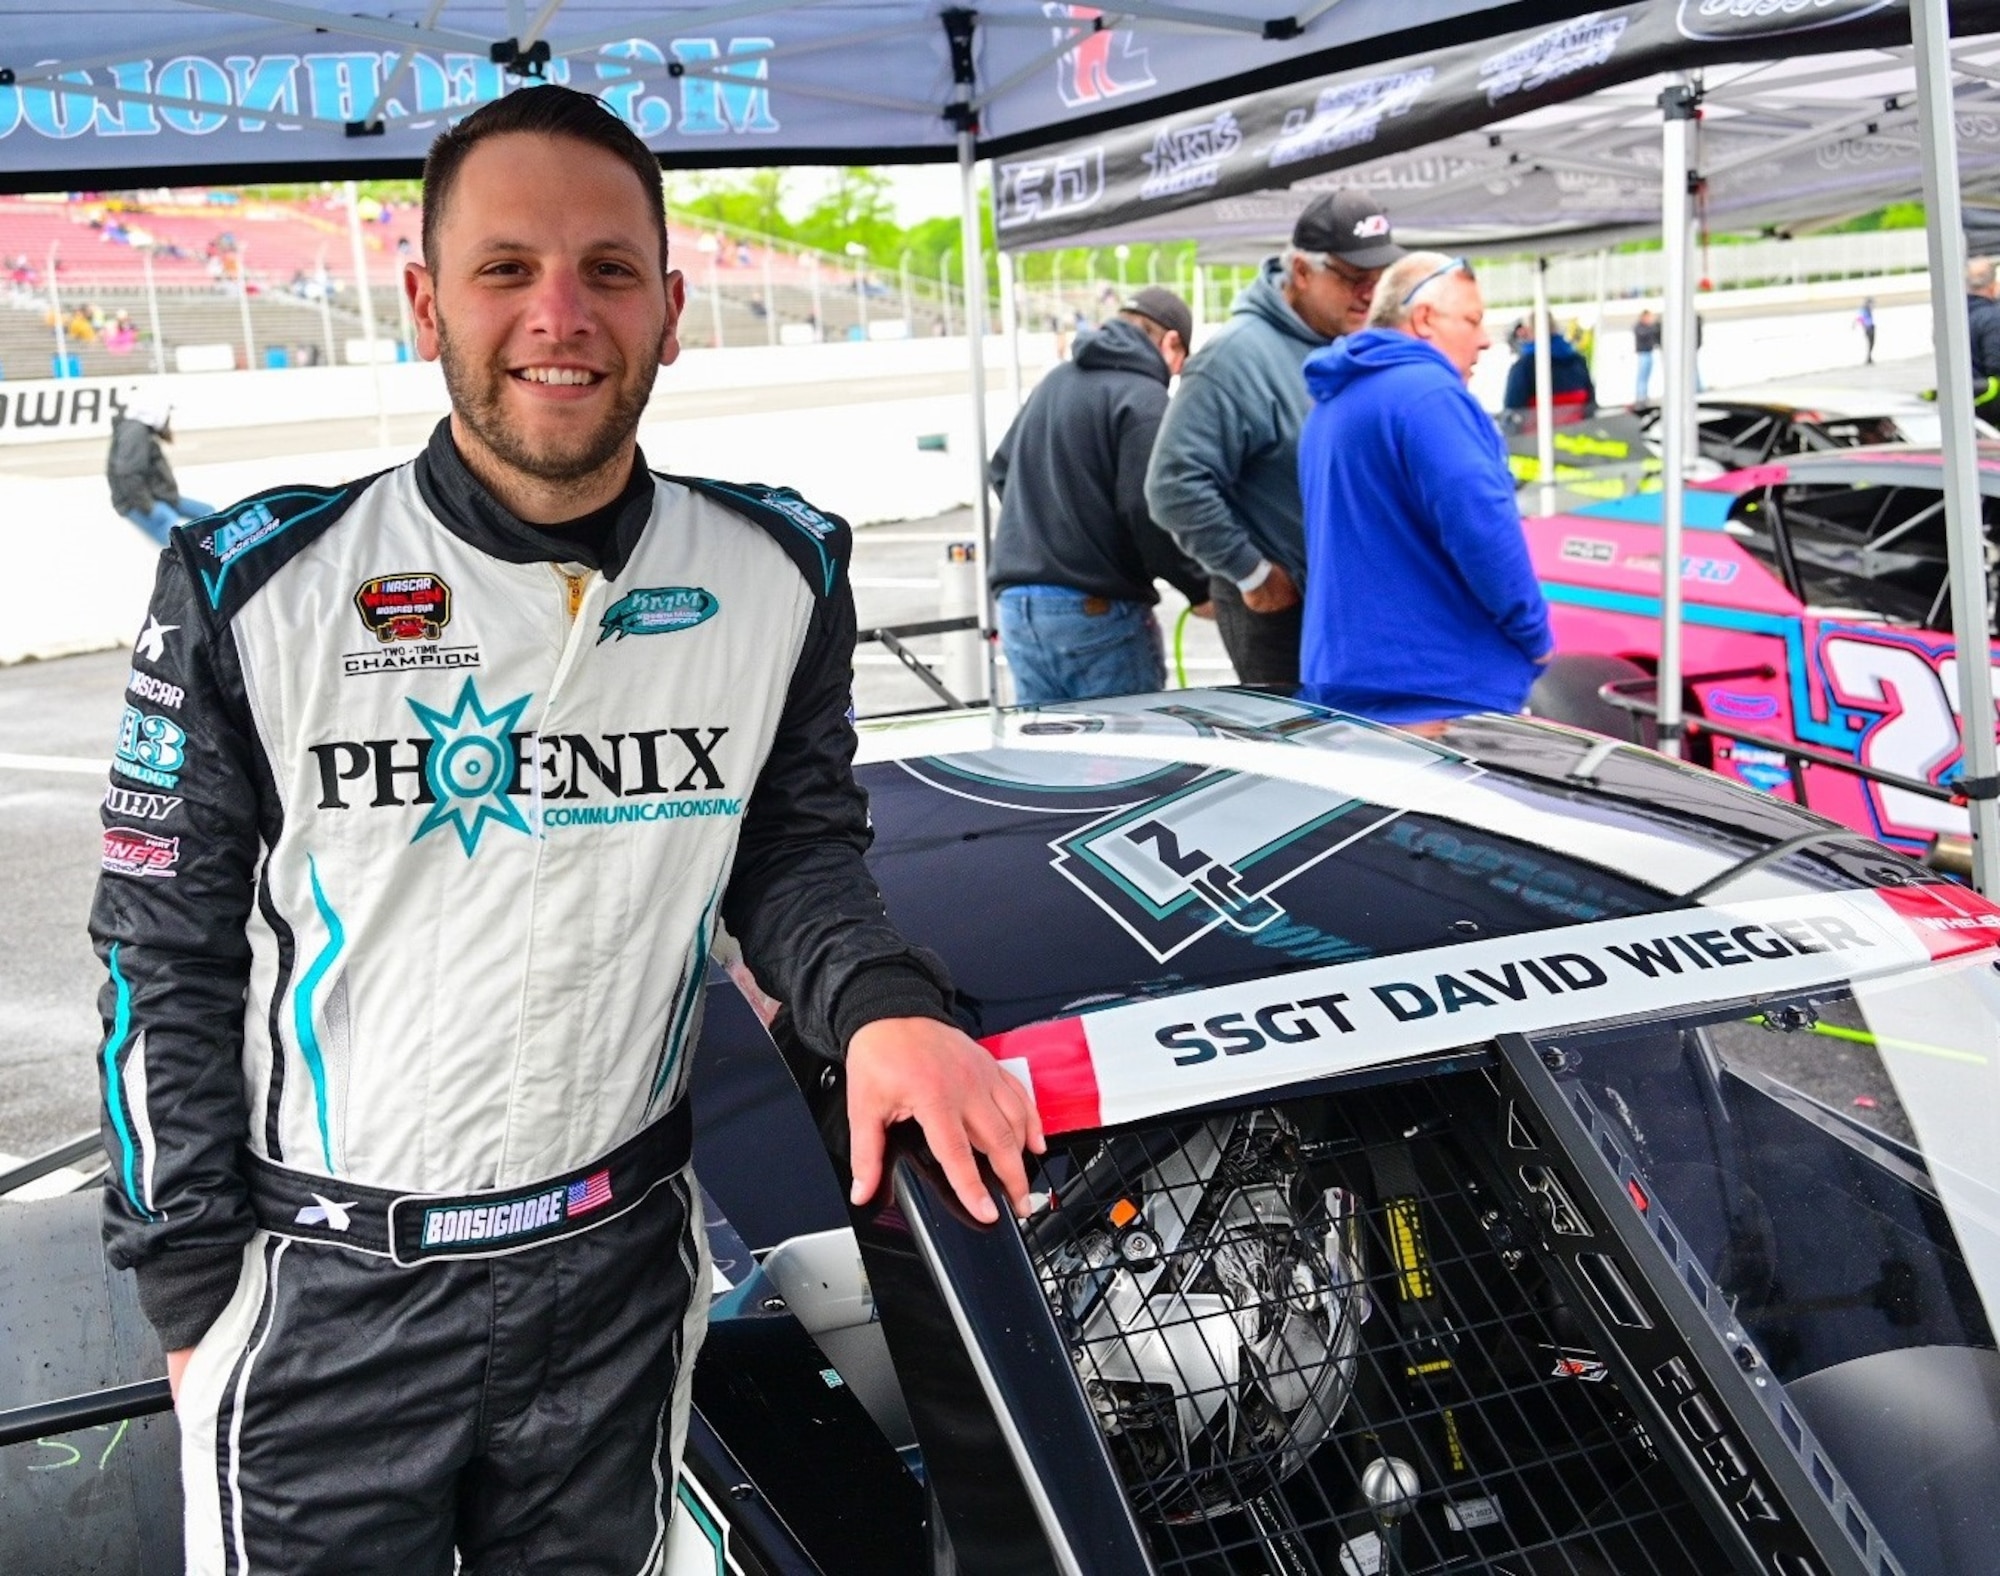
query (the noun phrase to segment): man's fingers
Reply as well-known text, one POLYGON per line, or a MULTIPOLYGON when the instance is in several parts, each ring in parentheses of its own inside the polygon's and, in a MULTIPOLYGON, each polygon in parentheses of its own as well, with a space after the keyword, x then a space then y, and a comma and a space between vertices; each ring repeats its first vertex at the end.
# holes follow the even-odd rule
POLYGON ((879 1185, 886 1130, 879 1117, 858 1112, 850 1106, 850 1163, 852 1178, 850 1197, 856 1207, 865 1206, 874 1195, 879 1185))
POLYGON ((998 1222, 998 1212, 980 1174, 971 1139, 953 1114, 933 1111, 919 1114, 919 1120, 931 1149, 963 1206, 977 1219, 986 1224, 998 1222))

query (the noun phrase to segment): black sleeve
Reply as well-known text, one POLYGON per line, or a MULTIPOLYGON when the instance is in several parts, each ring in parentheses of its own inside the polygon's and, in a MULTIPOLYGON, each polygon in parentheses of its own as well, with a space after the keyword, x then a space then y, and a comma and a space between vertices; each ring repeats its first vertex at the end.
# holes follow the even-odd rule
POLYGON ((883 900, 863 860, 872 838, 865 795, 851 773, 856 742, 850 707, 856 617, 844 567, 818 603, 795 669, 770 755, 752 791, 722 912, 761 988, 788 1006, 798 1033, 813 1052, 839 1061, 854 1031, 877 1018, 911 1016, 949 1021, 950 982, 939 959, 905 941, 888 920, 883 900))
POLYGON ((112 1265, 137 1270, 141 1303, 168 1350, 193 1344, 220 1312, 236 1284, 241 1247, 254 1230, 237 1157, 249 1121, 240 1050, 251 956, 246 931, 260 846, 256 755, 234 642, 197 590, 178 541, 162 556, 147 632, 136 651, 103 811, 102 869, 90 916, 90 932, 110 975, 99 1000, 106 1033, 98 1059, 110 1173, 104 1197, 107 1252, 112 1265))

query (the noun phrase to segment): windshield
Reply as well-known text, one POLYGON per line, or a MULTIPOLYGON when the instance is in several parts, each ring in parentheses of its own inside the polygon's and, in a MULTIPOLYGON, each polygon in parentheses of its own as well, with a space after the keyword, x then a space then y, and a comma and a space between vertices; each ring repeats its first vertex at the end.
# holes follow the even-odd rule
POLYGON ((1726 1342, 1746 1338, 1779 1385, 1765 1405, 1831 1500, 1836 1479, 1908 1572, 1986 1570, 1990 1552, 1959 1547, 2000 1458, 2000 1369, 1989 1310, 2000 1287, 2000 1086, 2000 989, 1988 953, 1773 1001, 1661 1019, 1593 1034, 1540 1039, 1600 1157, 1621 1173, 1675 1274, 1726 1342))

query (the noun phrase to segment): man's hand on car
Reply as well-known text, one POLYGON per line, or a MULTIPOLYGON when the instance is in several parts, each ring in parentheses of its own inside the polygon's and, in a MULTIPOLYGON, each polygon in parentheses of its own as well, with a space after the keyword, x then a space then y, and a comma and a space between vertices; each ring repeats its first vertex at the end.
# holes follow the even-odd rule
POLYGON ((1301 598, 1297 587, 1285 569, 1273 562, 1264 580, 1255 589, 1241 593, 1243 602, 1250 611, 1263 614, 1281 612, 1299 603, 1301 598))
POLYGON ((1040 1155, 1046 1148, 1039 1116, 1026 1090, 983 1049, 955 1027, 927 1018, 897 1018, 872 1021, 851 1036, 846 1061, 853 1204, 864 1205, 880 1187, 887 1128, 898 1121, 915 1118, 962 1206, 983 1223, 996 1223, 999 1214, 980 1176, 976 1157, 985 1156, 1017 1214, 1028 1214, 1028 1184, 1022 1157, 1024 1148, 1040 1155))

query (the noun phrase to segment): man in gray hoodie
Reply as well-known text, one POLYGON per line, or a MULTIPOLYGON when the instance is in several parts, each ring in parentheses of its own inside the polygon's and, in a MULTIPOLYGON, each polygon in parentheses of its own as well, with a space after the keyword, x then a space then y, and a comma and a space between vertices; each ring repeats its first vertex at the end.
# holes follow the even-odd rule
POLYGON ((1371 196, 1342 190, 1319 197, 1298 218, 1286 253, 1265 261, 1256 280, 1233 302, 1230 319, 1188 363, 1157 439, 1145 482, 1149 511, 1208 572, 1220 635, 1241 683, 1291 689, 1298 683, 1302 590, 1306 567, 1296 455, 1299 431, 1312 405, 1300 370, 1307 356, 1364 324, 1381 271, 1404 254, 1392 241, 1389 219, 1371 196))

